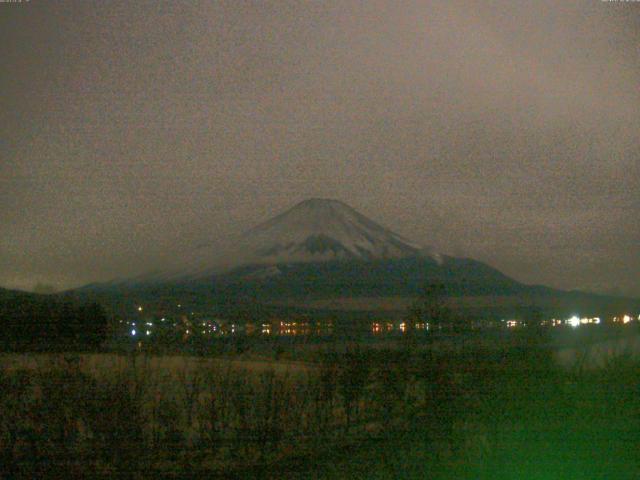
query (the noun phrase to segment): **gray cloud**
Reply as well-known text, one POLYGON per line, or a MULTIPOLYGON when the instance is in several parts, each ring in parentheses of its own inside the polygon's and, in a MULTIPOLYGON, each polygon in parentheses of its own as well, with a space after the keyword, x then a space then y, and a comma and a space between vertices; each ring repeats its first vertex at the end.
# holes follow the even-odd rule
POLYGON ((62 287, 159 268, 201 243, 220 241, 309 196, 337 197, 407 237, 445 251, 485 260, 520 280, 567 288, 594 288, 640 295, 637 279, 640 266, 639 181, 640 84, 640 8, 632 3, 558 2, 432 2, 141 2, 36 2, 0 5, 0 54, 6 66, 0 73, 0 285, 25 287, 44 282, 62 287))

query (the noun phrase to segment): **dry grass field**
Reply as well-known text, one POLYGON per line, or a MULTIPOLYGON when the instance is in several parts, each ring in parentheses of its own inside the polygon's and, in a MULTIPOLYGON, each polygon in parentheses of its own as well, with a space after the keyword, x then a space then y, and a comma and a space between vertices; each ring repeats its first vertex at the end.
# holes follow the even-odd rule
POLYGON ((25 478, 100 476, 133 476, 137 478, 159 478, 165 476, 248 478, 428 478, 638 478, 618 473, 639 473, 639 463, 627 446, 638 439, 638 362, 626 355, 584 369, 584 362, 558 365, 557 352, 517 343, 466 343, 454 346, 451 339, 432 349, 397 345, 393 348, 354 345, 343 350, 319 352, 314 363, 132 354, 0 354, 0 477, 25 478), (533 465, 517 463, 533 455, 540 459, 547 475, 562 470, 562 476, 531 477, 533 465), (588 467, 609 476, 588 477, 588 467))
POLYGON ((70 361, 77 366, 82 373, 91 375, 98 378, 124 372, 135 363, 152 373, 175 375, 179 372, 201 369, 245 371, 256 373, 261 373, 272 371, 278 374, 299 374, 307 371, 314 366, 306 362, 264 360, 226 359, 178 355, 127 355, 111 353, 82 353, 78 354, 38 353, 1 353, 0 358, 0 364, 5 371, 25 370, 30 371, 42 371, 54 368, 68 367, 70 361))

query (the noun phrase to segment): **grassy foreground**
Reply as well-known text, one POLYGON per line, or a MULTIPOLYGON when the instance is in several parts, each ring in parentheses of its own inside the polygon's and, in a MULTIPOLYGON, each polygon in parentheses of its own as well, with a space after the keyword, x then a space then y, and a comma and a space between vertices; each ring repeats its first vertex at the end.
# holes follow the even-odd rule
POLYGON ((318 355, 316 362, 305 366, 137 356, 5 356, 0 374, 0 469, 6 478, 126 476, 135 478, 182 477, 271 478, 436 478, 541 479, 640 478, 640 362, 622 357, 598 369, 560 369, 546 349, 511 345, 499 348, 447 352, 412 349, 380 350, 354 346, 342 352, 326 351, 318 355))

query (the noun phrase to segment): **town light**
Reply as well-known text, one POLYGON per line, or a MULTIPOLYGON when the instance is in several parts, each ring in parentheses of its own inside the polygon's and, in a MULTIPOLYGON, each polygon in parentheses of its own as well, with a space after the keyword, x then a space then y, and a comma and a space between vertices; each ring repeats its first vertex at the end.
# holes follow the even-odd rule
POLYGON ((571 326, 574 327, 574 328, 579 326, 580 324, 580 318, 574 315, 568 321, 571 326))

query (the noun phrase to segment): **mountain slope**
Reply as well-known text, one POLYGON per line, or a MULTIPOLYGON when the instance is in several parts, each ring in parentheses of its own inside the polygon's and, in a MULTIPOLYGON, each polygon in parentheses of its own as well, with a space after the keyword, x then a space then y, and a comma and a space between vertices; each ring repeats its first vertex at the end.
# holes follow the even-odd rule
POLYGON ((155 299, 170 299, 174 302, 210 307, 217 304, 231 304, 242 299, 254 299, 261 303, 297 299, 307 302, 320 299, 353 298, 411 298, 420 294, 426 284, 441 282, 452 297, 480 298, 510 297, 517 304, 532 304, 540 301, 564 311, 560 304, 578 307, 593 305, 617 305, 617 300, 597 296, 560 291, 541 286, 526 285, 479 261, 436 254, 418 246, 366 217, 338 200, 310 199, 300 203, 281 214, 247 231, 239 238, 228 239, 231 247, 224 249, 206 244, 192 252, 189 261, 184 261, 179 271, 168 271, 85 288, 86 292, 124 297, 132 295, 155 299))
POLYGON ((407 240, 369 219, 344 203, 336 200, 322 199, 310 199, 300 203, 283 213, 249 230, 243 235, 243 243, 259 263, 311 262, 344 259, 355 259, 366 260, 388 258, 398 258, 418 254, 418 248, 407 240))
MULTIPOLYGON (((216 276, 245 265, 273 265, 293 263, 313 263, 330 261, 390 259, 421 255, 436 256, 363 215, 341 201, 328 199, 313 198, 300 202, 286 211, 248 230, 238 237, 230 238, 223 244, 203 243, 186 255, 178 269, 157 272, 114 282, 119 283, 161 283, 192 280, 216 276)), ((271 273, 278 272, 274 267, 271 273)))
POLYGON ((445 256, 438 261, 430 257, 416 256, 386 259, 328 261, 311 263, 306 262, 272 265, 253 265, 241 267, 223 275, 214 276, 209 282, 217 289, 225 288, 226 292, 266 298, 297 297, 331 297, 342 296, 349 297, 412 296, 419 295, 426 284, 435 282, 447 285, 447 290, 454 296, 495 294, 508 295, 520 293, 532 288, 540 289, 545 287, 531 287, 516 281, 487 265, 470 259, 462 259, 445 256))

